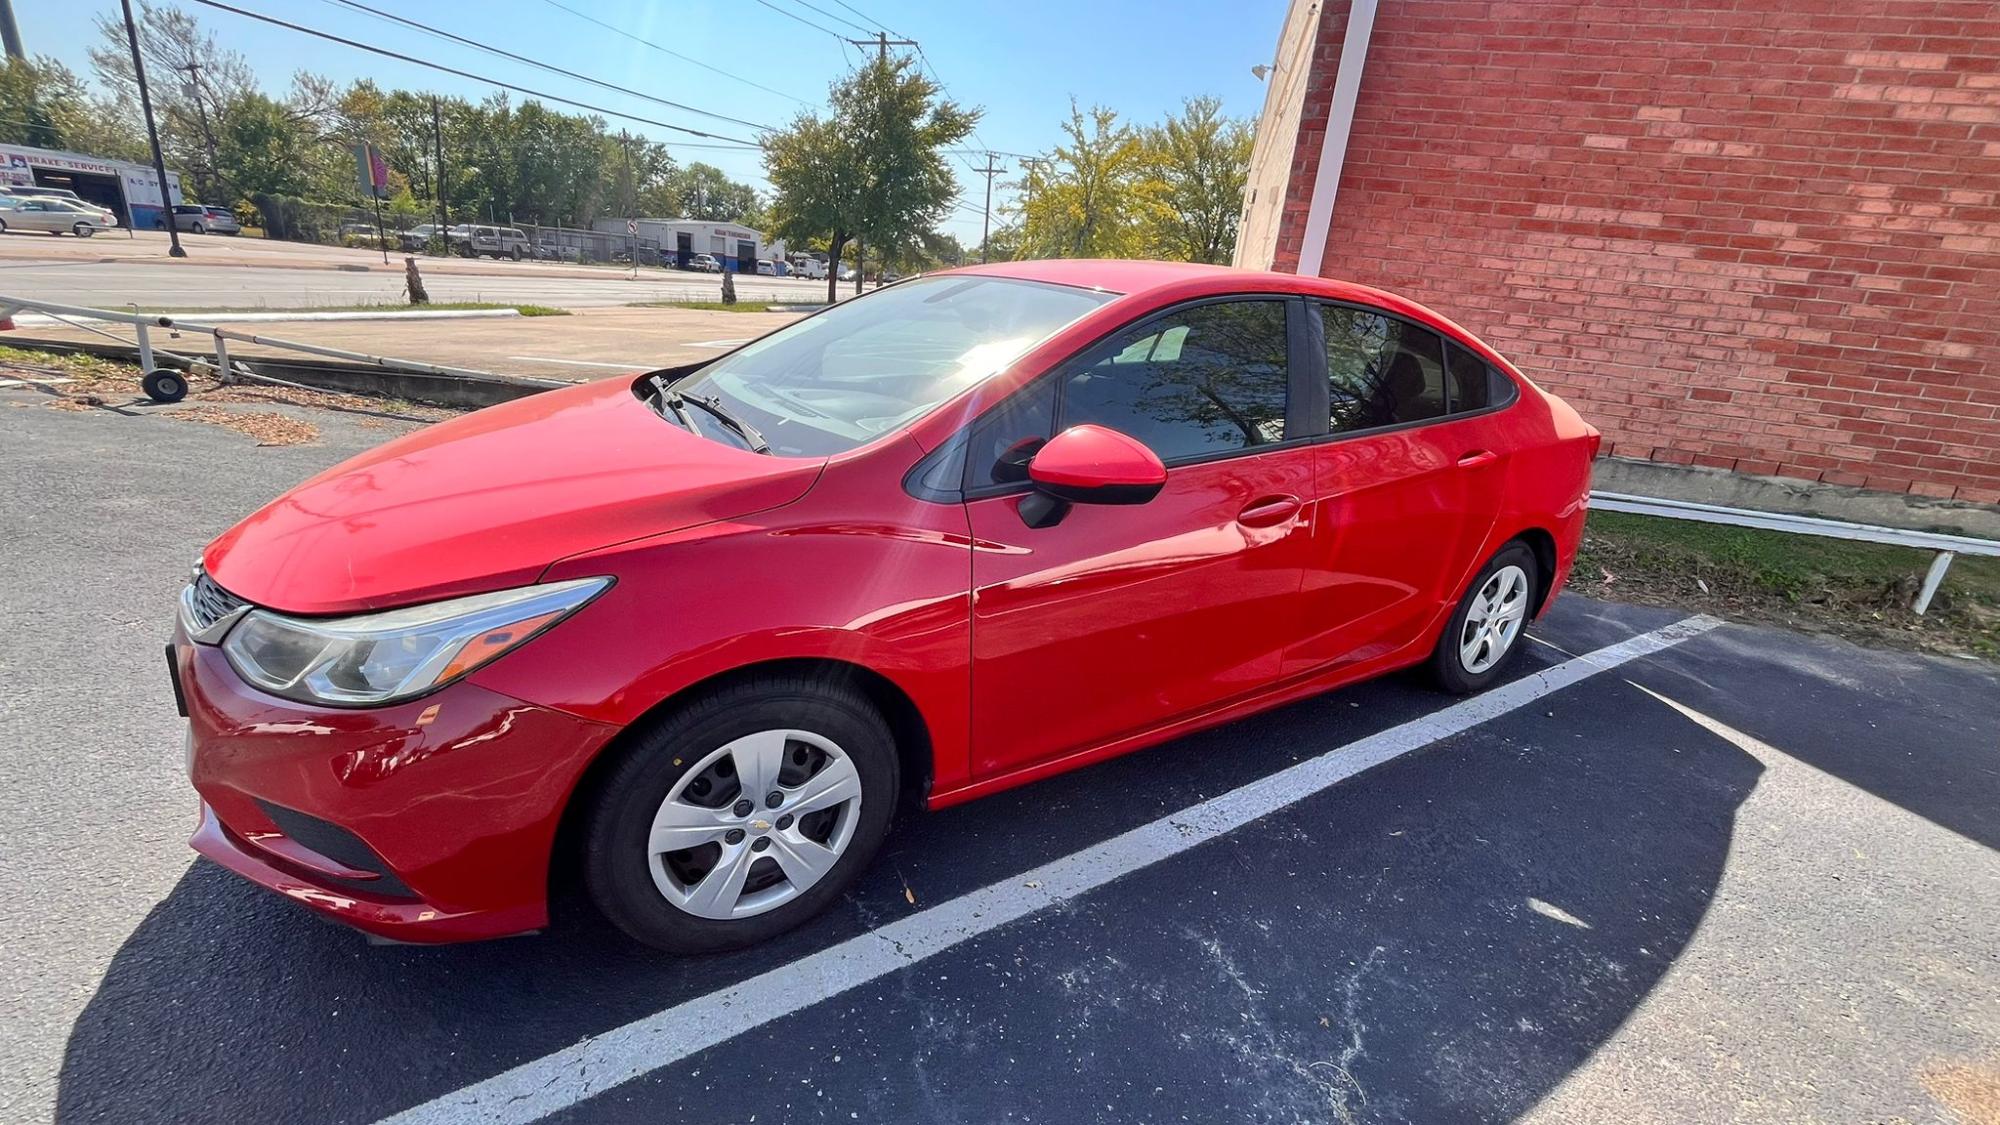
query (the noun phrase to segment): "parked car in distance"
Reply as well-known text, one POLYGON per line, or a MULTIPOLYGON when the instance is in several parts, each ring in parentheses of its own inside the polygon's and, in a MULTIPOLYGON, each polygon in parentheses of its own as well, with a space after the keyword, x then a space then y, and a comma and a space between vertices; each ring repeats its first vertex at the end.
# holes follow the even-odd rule
POLYGON ((67 233, 86 238, 93 236, 97 230, 115 226, 115 220, 106 212, 87 204, 78 204, 56 198, 34 197, 27 198, 7 197, 0 205, 0 233, 11 231, 37 231, 60 235, 67 233))
POLYGON ((721 272, 721 266, 719 262, 713 255, 702 253, 693 255, 689 260, 690 268, 699 272, 717 273, 721 272))
POLYGON ((520 260, 531 252, 530 241, 524 232, 516 228, 473 224, 460 224, 451 228, 448 234, 451 253, 465 257, 487 256, 520 260))
POLYGON ((809 255, 794 256, 791 262, 791 271, 794 276, 823 280, 827 275, 825 262, 809 255))
POLYGON ((439 228, 437 224, 426 223, 398 232, 395 236, 399 250, 406 252, 420 252, 426 250, 434 238, 438 237, 439 228))
MULTIPOLYGON (((183 204, 172 207, 173 221, 177 230, 198 234, 211 233, 238 234, 242 228, 228 208, 183 204)), ((155 229, 165 230, 166 226, 166 217, 162 215, 155 218, 155 229)))
POLYGON ((1058 260, 1001 263, 910 278, 794 322, 719 358, 537 394, 413 432, 298 485, 209 544, 182 595, 170 660, 202 812, 192 846, 234 872, 323 914, 387 938, 431 943, 544 929, 551 887, 579 883, 603 916, 638 940, 678 953, 744 946, 805 922, 841 896, 871 860, 905 796, 940 809, 1392 670, 1418 666, 1455 694, 1495 685, 1567 578, 1582 535, 1597 431, 1484 344, 1422 305, 1373 289, 1314 277, 1157 262, 1058 260))
POLYGON ((852 281, 855 275, 855 267, 844 262, 838 267, 837 280, 844 281, 852 281))
POLYGON ((0 187, 0 195, 10 196, 16 198, 52 198, 79 203, 85 202, 73 190, 35 185, 14 186, 0 187))
POLYGON ((775 265, 770 259, 757 259, 755 265, 755 273, 760 276, 777 276, 777 271, 775 265))

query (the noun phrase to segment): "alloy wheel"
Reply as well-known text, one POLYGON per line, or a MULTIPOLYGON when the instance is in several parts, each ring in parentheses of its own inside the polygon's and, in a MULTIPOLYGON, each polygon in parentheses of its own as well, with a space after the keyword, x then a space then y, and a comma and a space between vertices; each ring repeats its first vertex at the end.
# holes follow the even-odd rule
POLYGON ((1528 604, 1529 584, 1525 572, 1519 566, 1507 565, 1495 571, 1479 589, 1467 611, 1459 641, 1459 661, 1467 673, 1478 675, 1494 667, 1511 650, 1525 621, 1528 604))
POLYGON ((806 892, 834 868, 854 836, 862 799, 861 778, 848 754, 828 738, 803 730, 766 730, 740 737, 709 753, 677 780, 654 816, 647 844, 650 873, 659 892, 680 910, 707 919, 733 920, 765 913, 806 892))

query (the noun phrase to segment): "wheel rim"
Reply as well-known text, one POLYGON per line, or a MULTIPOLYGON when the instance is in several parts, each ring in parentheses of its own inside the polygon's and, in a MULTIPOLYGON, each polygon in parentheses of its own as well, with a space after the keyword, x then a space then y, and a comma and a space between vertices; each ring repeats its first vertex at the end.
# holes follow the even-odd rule
POLYGON ((1462 667, 1470 674, 1482 674, 1497 665, 1513 647, 1526 618, 1529 585, 1525 571, 1518 566, 1507 565, 1494 572, 1473 596, 1460 637, 1459 656, 1462 667))
POLYGON ((855 834, 862 797, 860 777, 850 757, 831 740, 809 731, 778 729, 747 734, 709 753, 678 779, 654 816, 647 843, 648 867, 657 889, 676 908, 705 919, 730 920, 761 914, 793 900, 821 881, 838 861, 855 834))

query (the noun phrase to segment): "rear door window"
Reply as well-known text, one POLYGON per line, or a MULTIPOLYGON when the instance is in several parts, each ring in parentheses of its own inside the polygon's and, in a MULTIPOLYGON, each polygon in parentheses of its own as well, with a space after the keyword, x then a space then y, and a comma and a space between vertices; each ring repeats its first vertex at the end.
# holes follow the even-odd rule
POLYGON ((1332 433, 1351 432, 1444 417, 1448 404, 1442 340, 1435 332, 1375 310, 1328 304, 1321 307, 1328 364, 1330 423, 1332 433))

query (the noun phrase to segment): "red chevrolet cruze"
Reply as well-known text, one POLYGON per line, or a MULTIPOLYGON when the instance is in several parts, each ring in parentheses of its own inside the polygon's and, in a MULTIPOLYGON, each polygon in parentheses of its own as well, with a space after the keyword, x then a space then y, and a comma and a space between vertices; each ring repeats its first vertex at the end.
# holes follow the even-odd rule
POLYGON ((249 879, 379 937, 434 943, 542 928, 554 880, 579 878, 607 918, 639 940, 677 952, 741 946, 799 924, 834 900, 872 858, 904 793, 942 808, 1392 669, 1421 664, 1454 693, 1490 685, 1565 579, 1581 534, 1597 432, 1482 343, 1430 310, 1383 292, 1321 279, 1144 262, 1050 260, 921 276, 830 308, 706 363, 539 394, 402 437, 297 486, 210 544, 183 598, 170 663, 190 727, 189 770, 204 805, 193 847, 249 879))

